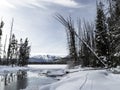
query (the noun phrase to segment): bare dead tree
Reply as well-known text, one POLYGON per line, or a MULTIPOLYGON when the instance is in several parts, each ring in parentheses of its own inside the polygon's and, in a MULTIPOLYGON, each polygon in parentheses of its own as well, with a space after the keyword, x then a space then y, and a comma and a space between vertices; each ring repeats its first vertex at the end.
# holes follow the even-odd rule
POLYGON ((91 47, 78 35, 75 30, 73 21, 72 21, 71 17, 68 17, 66 20, 62 15, 58 14, 57 14, 55 18, 63 25, 64 25, 66 29, 70 32, 70 35, 74 40, 73 39, 71 43, 74 44, 73 51, 72 51, 75 56, 72 56, 76 59, 74 59, 76 63, 77 59, 77 56, 75 44, 75 40, 74 42, 75 38, 74 35, 79 39, 80 39, 83 44, 85 44, 88 49, 92 52, 99 62, 101 62, 106 68, 107 66, 104 62, 104 61, 100 59, 91 47))
POLYGON ((69 15, 69 19, 68 17, 66 21, 61 15, 56 15, 56 17, 55 18, 65 26, 67 34, 68 41, 69 49, 69 53, 70 57, 73 61, 73 64, 76 65, 77 65, 78 59, 76 45, 76 38, 74 26, 74 22, 72 20, 70 16, 69 15))

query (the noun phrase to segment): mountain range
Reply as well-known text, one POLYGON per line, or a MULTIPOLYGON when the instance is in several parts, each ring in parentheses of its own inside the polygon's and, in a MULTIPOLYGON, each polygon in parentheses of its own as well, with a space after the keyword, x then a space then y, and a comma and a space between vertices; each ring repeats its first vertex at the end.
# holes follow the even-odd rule
POLYGON ((31 63, 35 62, 33 63, 40 63, 49 62, 53 62, 61 58, 61 57, 49 55, 35 55, 37 56, 33 56, 29 58, 29 62, 31 63))

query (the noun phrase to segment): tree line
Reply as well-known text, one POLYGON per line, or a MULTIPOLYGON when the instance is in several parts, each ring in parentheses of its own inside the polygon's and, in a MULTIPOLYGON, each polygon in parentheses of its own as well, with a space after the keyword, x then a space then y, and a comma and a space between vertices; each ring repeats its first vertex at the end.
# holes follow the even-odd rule
POLYGON ((69 53, 69 57, 70 57, 73 64, 72 64, 73 66, 82 64, 81 65, 84 67, 109 67, 115 67, 119 65, 120 65, 120 0, 107 0, 106 2, 98 1, 96 3, 96 17, 95 21, 91 23, 89 20, 89 22, 84 20, 78 19, 77 22, 78 25, 73 25, 75 24, 71 16, 67 17, 69 18, 64 18, 62 15, 58 14, 57 13, 55 17, 62 25, 66 26, 65 27, 67 38, 69 53), (79 27, 74 27, 77 26, 79 27))
MULTIPOLYGON (((16 34, 12 33, 13 25, 14 20, 12 19, 11 29, 10 33, 9 42, 7 46, 8 46, 7 51, 6 48, 7 38, 6 36, 4 47, 3 47, 4 49, 2 50, 2 47, 0 47, 1 54, 0 55, 0 63, 1 65, 5 65, 20 66, 24 66, 28 64, 29 55, 30 55, 31 46, 29 44, 28 38, 27 38, 23 41, 22 37, 19 42, 18 40, 17 40, 15 35, 16 34), (3 53, 1 52, 3 51, 3 53)), ((3 25, 4 27, 4 23, 5 22, 1 21, 0 28, 0 42, 1 44, 2 31, 3 25)))

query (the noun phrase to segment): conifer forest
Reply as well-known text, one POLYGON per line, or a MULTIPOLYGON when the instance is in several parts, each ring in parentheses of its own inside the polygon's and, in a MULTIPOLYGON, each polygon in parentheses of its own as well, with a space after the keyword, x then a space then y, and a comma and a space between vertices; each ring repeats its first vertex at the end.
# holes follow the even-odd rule
MULTIPOLYGON (((17 40, 17 39, 14 33, 12 32, 14 24, 14 19, 12 19, 10 34, 8 45, 6 45, 7 41, 7 35, 5 41, 5 42, 2 48, 2 45, 0 48, 1 51, 0 52, 1 52, 0 57, 0 63, 1 65, 5 65, 20 66, 24 66, 28 64, 28 61, 30 53, 30 48, 28 38, 27 38, 23 41, 22 37, 20 40, 17 40)), ((4 28, 4 24, 6 24, 2 21, 1 20, 0 27, 0 42, 2 38, 2 28, 4 28)))
POLYGON ((70 16, 66 18, 59 14, 56 14, 55 18, 64 26, 65 26, 65 29, 67 37, 68 46, 69 52, 69 56, 74 64, 72 65, 76 65, 80 64, 84 67, 105 67, 109 68, 110 67, 115 67, 119 65, 120 65, 120 29, 119 31, 120 23, 120 1, 118 0, 108 0, 104 2, 100 1, 96 1, 96 17, 94 22, 92 22, 80 19, 77 20, 77 25, 75 25, 74 21, 73 21, 71 16, 70 16))

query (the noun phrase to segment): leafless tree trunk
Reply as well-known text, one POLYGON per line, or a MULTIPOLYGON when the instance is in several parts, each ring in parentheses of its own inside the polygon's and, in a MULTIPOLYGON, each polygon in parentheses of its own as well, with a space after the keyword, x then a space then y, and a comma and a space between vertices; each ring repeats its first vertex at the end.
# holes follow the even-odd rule
POLYGON ((70 55, 74 60, 74 64, 75 66, 78 60, 78 58, 76 48, 75 41, 75 37, 79 39, 93 54, 97 59, 97 60, 103 64, 105 67, 106 65, 97 55, 88 43, 84 40, 77 34, 75 30, 73 21, 72 21, 71 17, 69 17, 66 19, 62 16, 59 14, 57 14, 55 18, 62 24, 63 24, 68 31, 69 32, 70 42, 70 49, 69 47, 70 51, 70 55))

